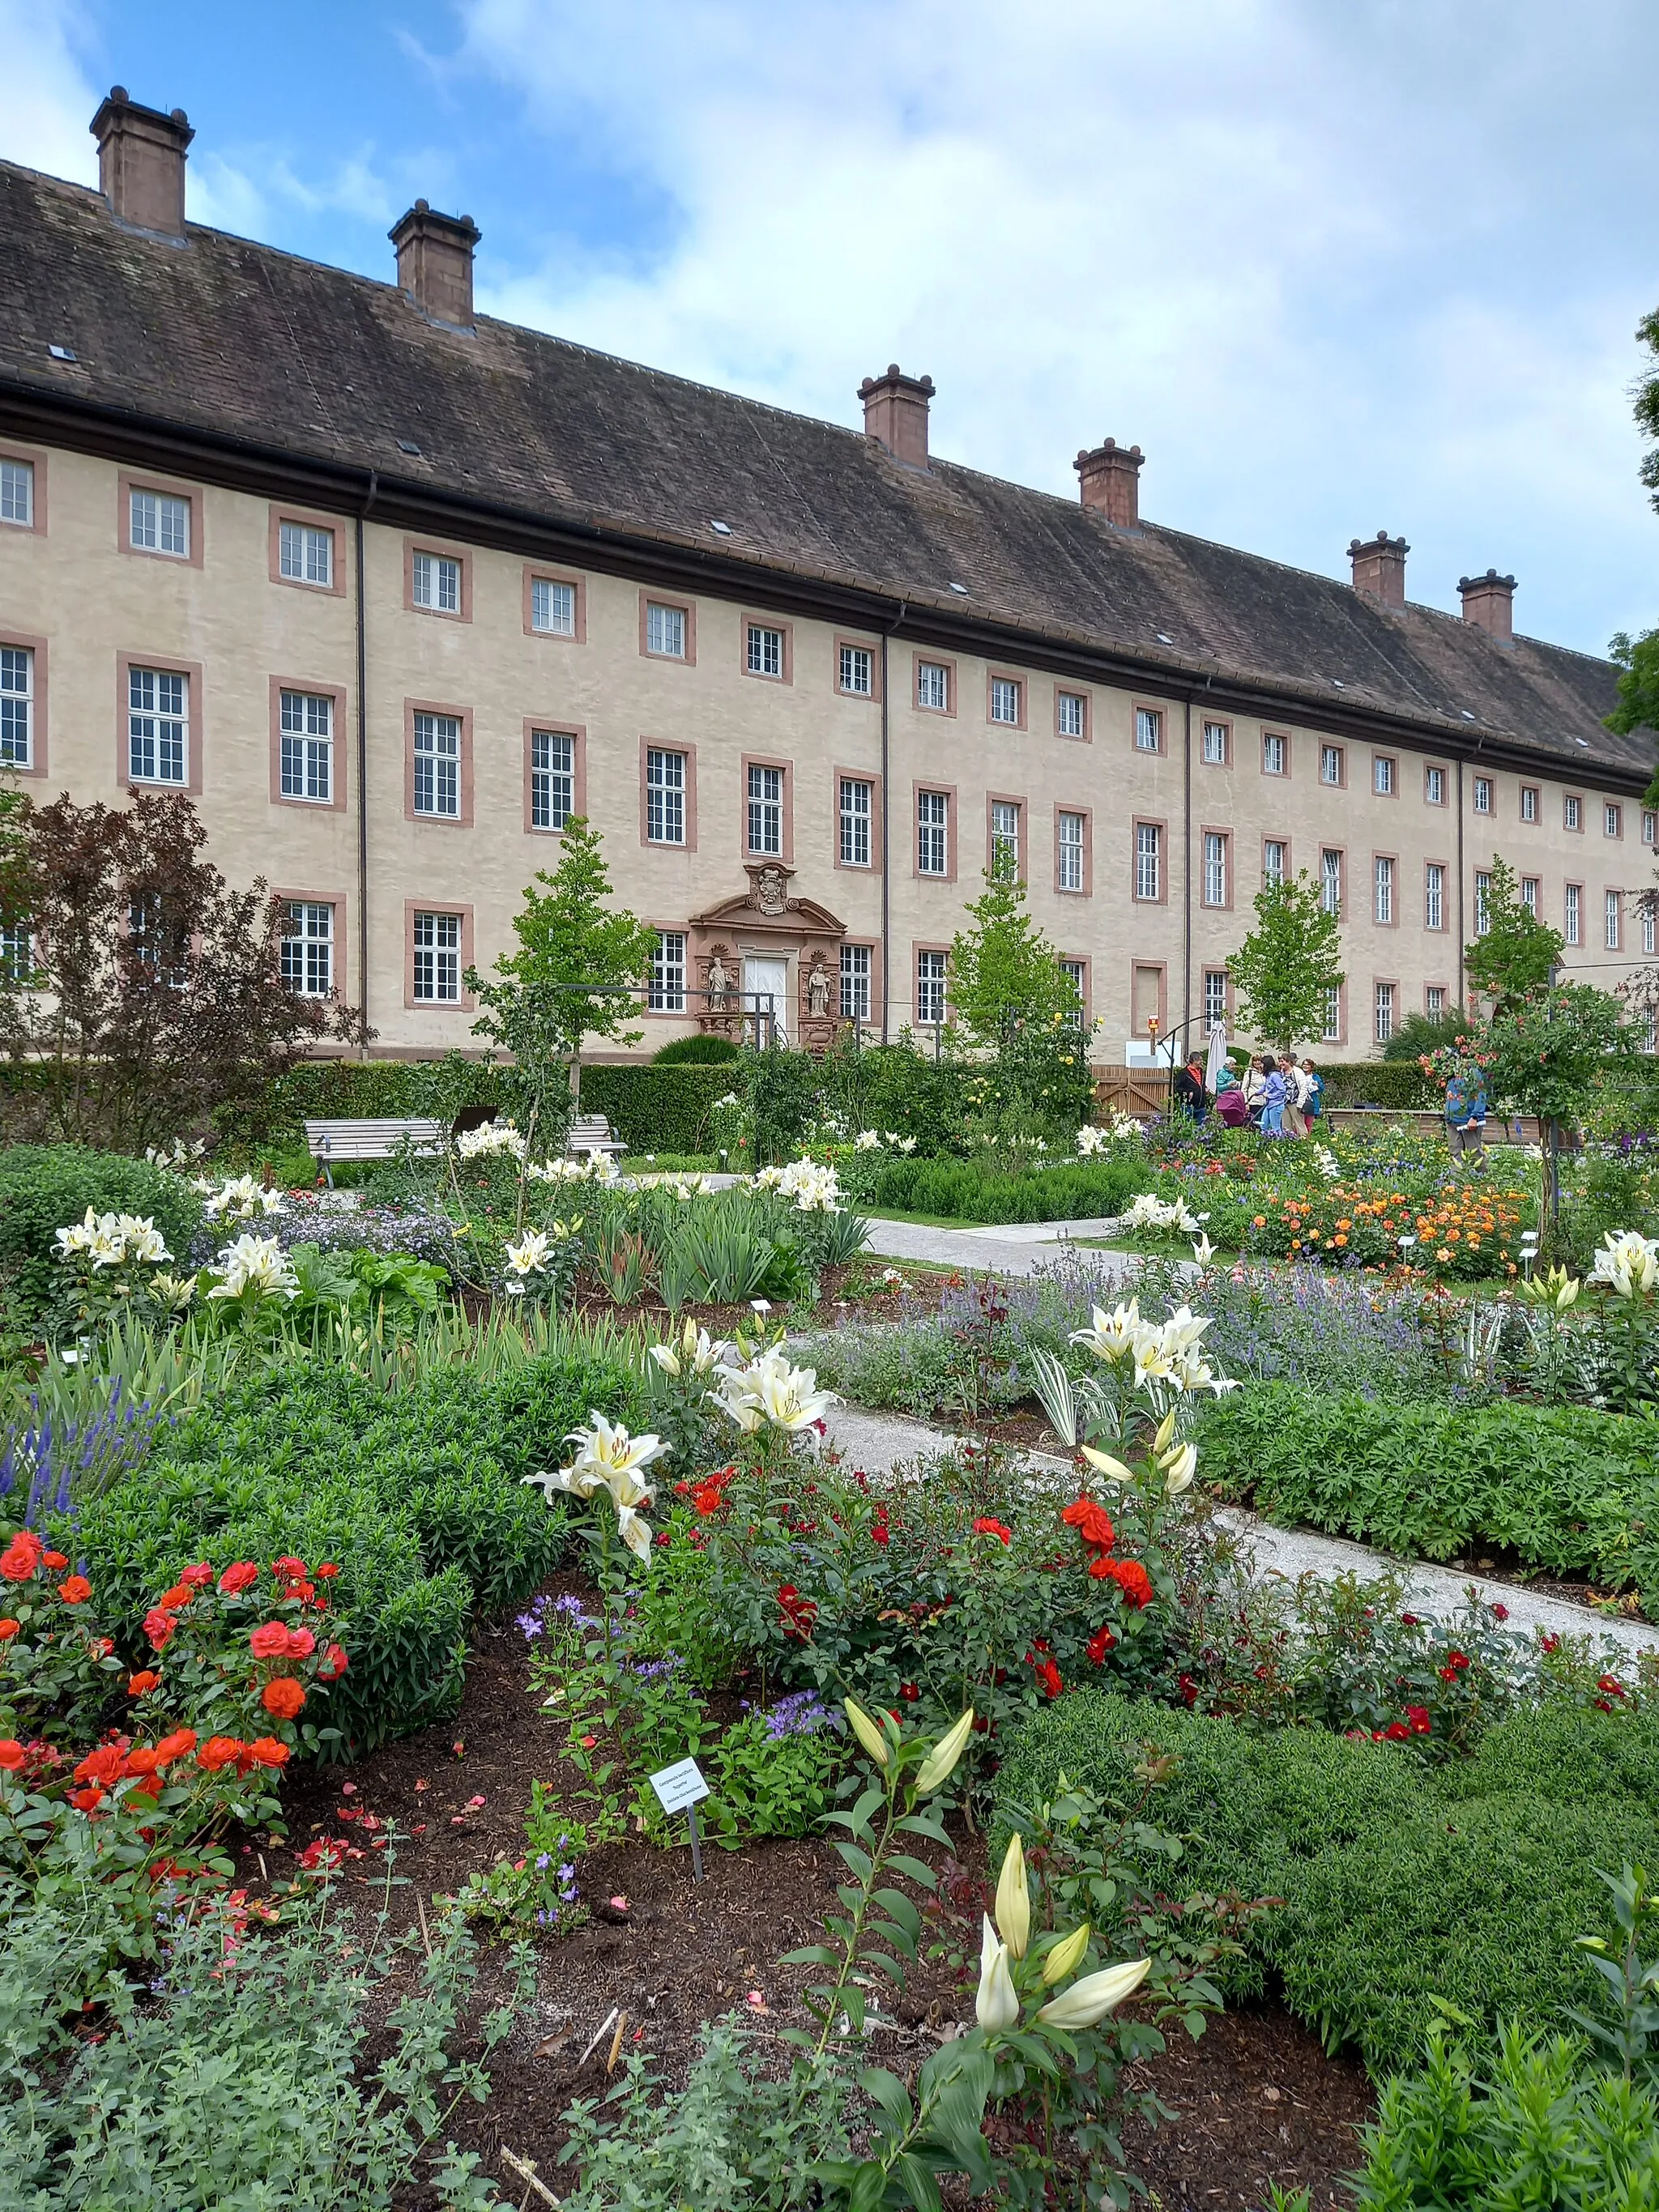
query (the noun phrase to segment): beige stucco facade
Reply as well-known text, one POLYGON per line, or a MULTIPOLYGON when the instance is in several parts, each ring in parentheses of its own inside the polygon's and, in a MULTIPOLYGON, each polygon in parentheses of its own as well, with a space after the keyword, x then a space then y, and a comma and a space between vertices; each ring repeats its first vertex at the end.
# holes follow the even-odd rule
MULTIPOLYGON (((1178 696, 1092 684, 1044 668, 1041 655, 991 661, 769 608, 763 586, 744 599, 667 589, 317 509, 48 447, 0 443, 0 454, 33 464, 31 524, 0 526, 0 640, 33 655, 32 792, 120 803, 130 783, 128 671, 134 666, 184 675, 189 696, 185 772, 224 874, 331 908, 335 989, 367 1007, 380 1052, 423 1054, 473 1043, 468 1005, 417 1000, 412 954, 417 914, 460 916, 460 953, 486 967, 510 944, 511 920, 526 883, 556 861, 557 835, 531 825, 530 744, 538 731, 573 739, 574 801, 602 830, 618 897, 661 931, 685 934, 686 980, 695 994, 717 943, 740 989, 749 958, 786 962, 785 1027, 813 1033, 810 962, 846 944, 869 950, 868 1029, 891 1035, 918 1018, 917 955, 946 948, 983 882, 994 805, 1012 807, 1033 913, 1065 957, 1082 964, 1099 1060, 1121 1060, 1128 1036, 1204 1013, 1206 986, 1247 929, 1272 843, 1292 872, 1339 854, 1347 982, 1330 1054, 1358 1059, 1376 1048, 1379 986, 1390 987, 1389 1018, 1459 1000, 1461 945, 1474 928, 1475 878, 1496 849, 1538 886, 1539 913, 1560 928, 1577 887, 1577 939, 1568 964, 1611 982, 1651 950, 1635 896, 1653 882, 1653 820, 1635 793, 1282 721, 1214 714, 1178 696), (332 757, 327 802, 282 796, 277 703, 283 690, 331 702, 332 757), (452 716, 460 731, 455 817, 415 810, 411 732, 420 713, 452 716), (643 793, 647 749, 684 757, 684 842, 649 841, 643 793), (130 496, 136 487, 189 502, 189 555, 132 550, 130 496), (276 553, 283 518, 332 533, 330 584, 284 580, 276 553), (781 770, 781 851, 749 848, 750 766, 781 770), (463 571, 453 613, 412 604, 416 553, 455 558, 463 571), (535 577, 574 586, 572 635, 536 634, 529 617, 535 577), (841 787, 870 786, 868 862, 842 863, 841 787), (945 795, 945 872, 918 868, 918 792, 945 795), (684 612, 684 657, 648 650, 649 604, 684 612), (781 863, 782 912, 744 906, 754 864, 781 863), (749 626, 782 634, 777 674, 750 672, 749 626), (1081 889, 1061 889, 1060 813, 1080 855, 1081 889), (868 693, 842 688, 842 647, 870 654, 868 693), (945 669, 943 708, 920 704, 919 663, 945 669), (1158 832, 1156 896, 1136 860, 1141 830, 1158 832), (1376 918, 1378 859, 1391 863, 1389 920, 1376 918), (1440 868, 1439 927, 1430 927, 1429 868, 1440 868), (1618 945, 1608 945, 1607 896, 1617 895, 1618 945)), ((646 1049, 692 1024, 689 1015, 651 1014, 646 1049)))

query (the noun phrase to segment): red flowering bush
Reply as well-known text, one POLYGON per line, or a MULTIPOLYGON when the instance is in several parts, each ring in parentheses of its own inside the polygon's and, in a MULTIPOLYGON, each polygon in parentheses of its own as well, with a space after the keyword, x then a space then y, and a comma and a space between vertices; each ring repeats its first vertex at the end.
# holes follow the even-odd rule
POLYGON ((15 1740, 27 1728, 42 1728, 48 1721, 71 1742, 89 1740, 123 1671, 109 1638, 100 1634, 93 1609, 93 1588, 83 1576, 64 1573, 70 1563, 63 1553, 51 1550, 33 1530, 21 1529, 0 1550, 0 1737, 15 1740))

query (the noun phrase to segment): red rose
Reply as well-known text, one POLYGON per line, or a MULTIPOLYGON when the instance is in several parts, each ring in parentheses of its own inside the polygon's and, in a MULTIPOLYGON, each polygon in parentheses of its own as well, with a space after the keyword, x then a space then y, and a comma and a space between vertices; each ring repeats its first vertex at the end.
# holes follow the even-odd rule
POLYGON ((200 1590, 211 1586, 214 1579, 214 1571, 210 1564, 204 1562, 191 1565, 182 1571, 179 1578, 181 1583, 194 1590, 200 1590))
POLYGON ((1051 1699, 1058 1697, 1061 1692, 1063 1684, 1058 1669, 1053 1660, 1045 1660, 1037 1671, 1047 1696, 1051 1699))
POLYGON ((918 1701, 920 1695, 919 1686, 913 1683, 907 1682, 901 1685, 900 1694, 904 1700, 911 1702, 918 1701))
POLYGON ((20 1633, 21 1623, 15 1618, 9 1617, 0 1620, 0 1643, 8 1642, 20 1633))
POLYGON ((1064 1523, 1075 1528, 1085 1545, 1109 1551, 1115 1540, 1115 1531, 1109 1515, 1096 1501, 1086 1497, 1080 1497, 1064 1510, 1060 1516, 1064 1523))
POLYGON ((975 1520, 972 1525, 974 1533, 996 1535, 1006 1548, 1011 1543, 1012 1531, 1006 1526, 994 1517, 983 1516, 975 1520))
POLYGON ((23 1765, 26 1755, 23 1746, 17 1740, 0 1740, 0 1771, 15 1771, 23 1765))
POLYGON ((159 1759, 164 1765, 187 1754, 196 1747, 198 1738, 196 1732, 187 1728, 172 1731, 159 1741, 155 1747, 159 1759))
POLYGON ((878 1507, 871 1528, 872 1540, 879 1546, 885 1547, 891 1541, 886 1507, 878 1507))
POLYGON ((1115 1646, 1117 1640, 1114 1633, 1103 1625, 1094 1637, 1091 1638, 1086 1647, 1087 1656, 1096 1666, 1103 1665, 1108 1654, 1115 1646))
POLYGON ((289 1632, 284 1622, 276 1621, 262 1624, 252 1632, 249 1638, 250 1648, 254 1656, 263 1659, 286 1656, 289 1649, 289 1632))
POLYGON ((129 1754, 125 1762, 126 1773, 130 1776, 152 1775, 162 1762, 158 1748, 152 1747, 140 1747, 129 1754))
POLYGON ((315 1648, 315 1636, 309 1628, 301 1627, 289 1632, 287 1651, 289 1657, 304 1657, 311 1656, 315 1648))
POLYGON ((164 1650, 176 1632, 176 1623, 172 1615, 158 1608, 153 1608, 146 1614, 143 1623, 143 1631, 153 1649, 158 1655, 164 1650))
POLYGON ((220 1576, 218 1588, 224 1595, 235 1595, 246 1589, 258 1580, 260 1570, 254 1562, 243 1561, 233 1564, 220 1576))
POLYGON ((340 1571, 337 1565, 331 1563, 323 1563, 315 1571, 315 1574, 318 1578, 331 1579, 338 1576, 340 1571))
POLYGON ((1609 1695, 1623 1698, 1627 1693, 1625 1686, 1620 1679, 1610 1674, 1604 1674, 1597 1680, 1597 1689, 1609 1695))
POLYGON ((29 1530, 25 1529, 18 1532, 0 1554, 0 1576, 9 1581, 21 1583, 33 1578, 43 1558, 45 1547, 40 1539, 29 1530))
POLYGON ((1118 1583, 1127 1604, 1137 1609, 1144 1607, 1151 1602, 1154 1594, 1147 1571, 1140 1562, 1133 1560, 1109 1562, 1112 1578, 1118 1583))
POLYGON ((100 1746, 84 1757, 73 1771, 74 1778, 80 1782, 111 1785, 121 1778, 125 1761, 126 1738, 100 1746))
POLYGON ((69 1802, 77 1808, 88 1813, 95 1808, 100 1802, 104 1793, 100 1787, 90 1786, 70 1793, 69 1802))
POLYGON ((167 1611, 177 1610, 190 1603, 195 1595, 194 1588, 181 1583, 172 1587, 155 1601, 157 1608, 167 1611))
POLYGON ((331 1642, 326 1648, 324 1659, 318 1670, 320 1680, 333 1680, 348 1670, 349 1664, 348 1654, 338 1643, 331 1642))
POLYGON ((161 1678, 157 1671, 146 1668, 134 1674, 129 1678, 128 1692, 130 1696, 137 1697, 146 1694, 158 1686, 161 1678))
POLYGON ((231 1736, 214 1735, 197 1752, 197 1762, 205 1771, 215 1772, 238 1760, 246 1748, 240 1740, 231 1736))
POLYGON ((58 1586, 57 1595, 66 1604, 76 1606, 84 1603, 92 1597, 92 1585, 83 1576, 67 1577, 58 1586))
POLYGON ((42 1554, 42 1565, 53 1571, 58 1571, 68 1565, 69 1562, 67 1556, 55 1550, 50 1550, 42 1554))
POLYGON ((289 1677, 278 1677, 266 1684, 261 1694, 261 1703, 264 1709, 276 1717, 293 1720, 306 1703, 306 1692, 299 1682, 289 1677))
POLYGON ((283 1767, 290 1757, 289 1747, 276 1739, 268 1736, 257 1739, 246 1747, 255 1763, 275 1769, 283 1767))
POLYGON ((303 1560, 291 1555, 283 1555, 271 1561, 271 1571, 277 1578, 287 1581, 302 1580, 307 1577, 308 1571, 303 1560))

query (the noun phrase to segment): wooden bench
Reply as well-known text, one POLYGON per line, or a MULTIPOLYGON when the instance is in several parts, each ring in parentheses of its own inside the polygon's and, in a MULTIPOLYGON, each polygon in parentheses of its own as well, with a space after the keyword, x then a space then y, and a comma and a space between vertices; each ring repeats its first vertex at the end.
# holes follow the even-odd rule
POLYGON ((626 1151, 627 1146, 614 1138, 606 1117, 601 1115, 574 1117, 568 1132, 566 1151, 568 1157, 602 1155, 613 1159, 626 1151))
POLYGON ((417 1154, 426 1157, 442 1152, 449 1139, 449 1124, 444 1121, 420 1118, 307 1120, 303 1124, 310 1152, 322 1164, 329 1188, 333 1188, 331 1166, 339 1163, 392 1158, 407 1145, 417 1154))

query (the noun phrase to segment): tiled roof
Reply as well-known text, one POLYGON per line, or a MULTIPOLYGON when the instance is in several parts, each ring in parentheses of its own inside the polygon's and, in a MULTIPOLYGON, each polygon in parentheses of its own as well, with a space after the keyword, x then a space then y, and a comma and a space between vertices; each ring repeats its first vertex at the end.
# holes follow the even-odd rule
POLYGON ((1144 665, 1147 684, 1209 679, 1303 705, 1310 718, 1376 711, 1443 737, 1553 756, 1559 771, 1647 779, 1655 741, 1606 731, 1616 673, 1607 662, 1522 637, 1505 648, 1473 624, 1418 605, 1387 613, 1341 583, 1153 525, 1121 532, 1079 503, 938 460, 926 471, 902 467, 868 437, 483 317, 470 337, 433 325, 397 288, 195 225, 184 248, 123 230, 98 193, 0 163, 0 403, 58 399, 211 438, 242 440, 306 464, 380 474, 406 491, 694 550, 709 568, 754 563, 804 583, 902 601, 939 621, 969 621, 1144 665), (74 364, 54 362, 51 344, 72 348, 74 364))

